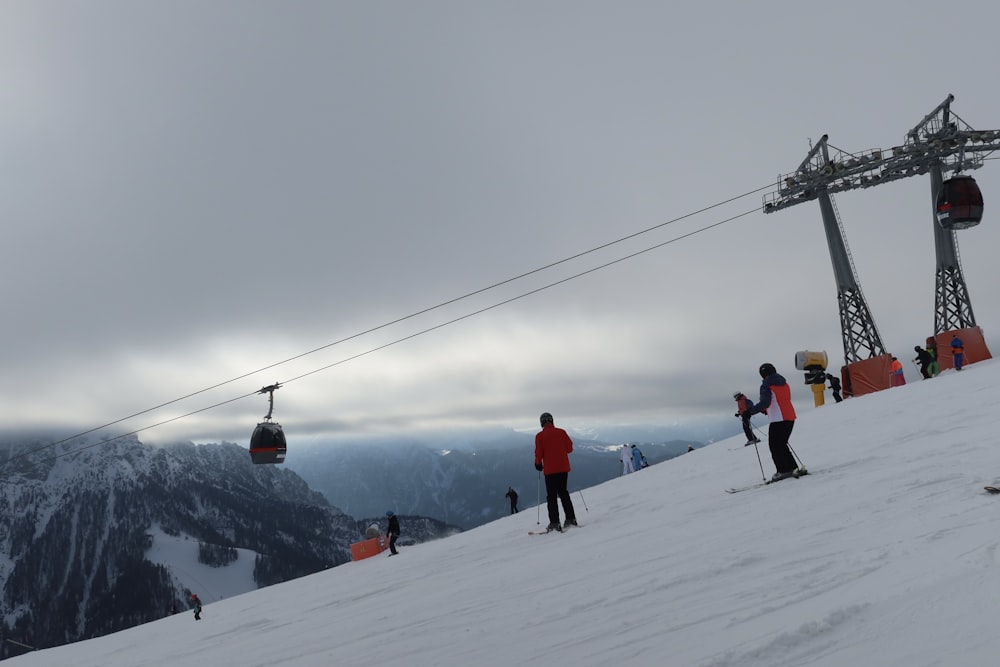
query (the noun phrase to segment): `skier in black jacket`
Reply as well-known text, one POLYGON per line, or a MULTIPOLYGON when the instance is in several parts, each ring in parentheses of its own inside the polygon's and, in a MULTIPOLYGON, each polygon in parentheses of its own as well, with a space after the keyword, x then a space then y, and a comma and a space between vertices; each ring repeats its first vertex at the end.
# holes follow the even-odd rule
POLYGON ((390 555, 396 555, 398 552, 395 547, 396 541, 400 534, 400 527, 398 519, 392 511, 387 511, 388 523, 387 534, 389 537, 389 547, 391 552, 390 555))
POLYGON ((510 499, 511 514, 517 513, 519 511, 517 506, 518 496, 516 492, 513 488, 509 486, 508 490, 505 496, 510 499))

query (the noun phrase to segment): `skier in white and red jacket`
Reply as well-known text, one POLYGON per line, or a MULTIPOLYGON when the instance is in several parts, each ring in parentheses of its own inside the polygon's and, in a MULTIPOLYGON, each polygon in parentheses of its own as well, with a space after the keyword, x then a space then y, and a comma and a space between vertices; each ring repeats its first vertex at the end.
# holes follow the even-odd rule
POLYGON ((762 378, 759 401, 749 409, 748 414, 764 413, 769 417, 768 445, 777 471, 770 481, 776 481, 794 475, 799 467, 789 447, 788 442, 796 417, 795 411, 791 401, 791 390, 785 378, 778 373, 771 363, 763 363, 758 370, 762 378))

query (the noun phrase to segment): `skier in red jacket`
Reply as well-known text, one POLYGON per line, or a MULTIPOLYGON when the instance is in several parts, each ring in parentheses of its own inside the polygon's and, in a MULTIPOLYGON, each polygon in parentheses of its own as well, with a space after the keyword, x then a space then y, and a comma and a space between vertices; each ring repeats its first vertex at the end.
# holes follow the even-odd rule
POLYGON ((792 476, 798 476, 798 465, 788 445, 789 438, 793 428, 796 415, 791 399, 791 390, 785 378, 778 373, 771 363, 763 363, 758 370, 762 380, 759 402, 748 410, 749 414, 765 413, 770 421, 768 436, 769 448, 777 471, 770 481, 776 481, 792 476))
POLYGON ((570 465, 568 454, 573 451, 573 443, 565 430, 555 427, 552 415, 546 411, 540 417, 541 431, 535 435, 535 469, 544 473, 547 496, 547 506, 549 521, 546 531, 561 530, 558 504, 560 500, 565 513, 565 526, 577 526, 577 522, 571 498, 567 488, 570 465))
POLYGON ((741 392, 735 392, 733 396, 737 404, 737 413, 734 415, 741 418, 744 432, 748 439, 744 446, 747 446, 761 442, 754 433, 750 419, 750 414, 749 410, 753 407, 753 402, 741 392))

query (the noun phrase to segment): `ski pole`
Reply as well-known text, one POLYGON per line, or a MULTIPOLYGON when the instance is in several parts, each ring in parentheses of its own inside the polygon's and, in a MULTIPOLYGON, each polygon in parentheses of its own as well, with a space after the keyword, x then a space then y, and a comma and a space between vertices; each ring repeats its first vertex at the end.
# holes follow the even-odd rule
MULTIPOLYGON (((764 472, 757 441, 754 445, 758 460, 762 476, 762 480, 766 483, 767 478, 764 472)), ((751 421, 751 425, 753 429, 757 431, 763 436, 765 435, 763 431, 759 428, 751 421)))
POLYGON ((802 469, 806 469, 806 467, 789 442, 787 444, 789 449, 798 463, 799 467, 802 469))
POLYGON ((538 475, 537 491, 536 518, 536 524, 540 526, 540 489, 541 473, 539 470, 538 475))
POLYGON ((586 511, 589 512, 589 508, 588 508, 582 493, 582 490, 577 490, 580 495, 586 511))
POLYGON ((757 443, 754 443, 755 451, 756 451, 759 464, 762 476, 762 480, 766 482, 767 480, 765 473, 764 473, 761 459, 758 448, 757 443))
POLYGON ((755 431, 759 432, 761 436, 765 438, 765 440, 767 436, 762 429, 761 429, 755 424, 751 423, 755 431))

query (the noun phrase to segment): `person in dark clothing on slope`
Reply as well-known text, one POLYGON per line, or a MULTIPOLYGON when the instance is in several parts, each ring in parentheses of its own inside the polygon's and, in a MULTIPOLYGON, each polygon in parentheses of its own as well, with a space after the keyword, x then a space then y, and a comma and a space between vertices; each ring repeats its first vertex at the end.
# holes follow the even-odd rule
POLYGON ((956 371, 961 371, 963 367, 965 359, 964 356, 964 342, 955 334, 953 334, 950 346, 952 350, 953 358, 953 365, 956 371))
POLYGON ((832 391, 832 395, 836 403, 842 402, 843 398, 841 394, 841 383, 839 378, 832 374, 828 373, 826 375, 827 382, 828 380, 832 391))
POLYGON ((737 411, 735 416, 741 418, 744 432, 747 438, 746 446, 753 445, 760 442, 759 438, 754 434, 750 418, 749 408, 753 405, 752 401, 741 392, 735 392, 733 396, 737 404, 737 411))
POLYGON ((510 513, 513 514, 519 512, 517 505, 518 498, 518 494, 509 486, 508 491, 504 496, 510 499, 510 513))
POLYGON ((194 615, 195 620, 200 620, 200 616, 202 609, 202 604, 197 594, 192 594, 191 599, 194 615))
POLYGON ((573 452, 573 443, 565 430, 555 427, 552 415, 546 412, 540 415, 541 431, 535 435, 535 469, 544 473, 547 498, 547 507, 549 519, 547 530, 562 530, 559 521, 559 502, 561 502, 565 516, 565 526, 578 526, 570 494, 567 489, 568 475, 571 469, 568 454, 573 452))
POLYGON ((387 511, 386 515, 388 519, 387 535, 389 536, 389 540, 390 556, 398 553, 395 546, 397 539, 401 533, 398 519, 392 511, 387 511))
POLYGON ((921 374, 924 379, 930 379, 931 377, 930 367, 934 359, 930 352, 919 346, 915 346, 914 350, 917 356, 914 360, 918 363, 921 374))
POLYGON ((763 363, 758 370, 762 380, 759 402, 749 409, 750 414, 764 413, 769 417, 768 445, 777 471, 770 481, 776 481, 792 476, 798 476, 797 470, 798 465, 788 445, 789 438, 793 428, 796 415, 791 400, 791 390, 785 378, 778 373, 771 363, 763 363))

